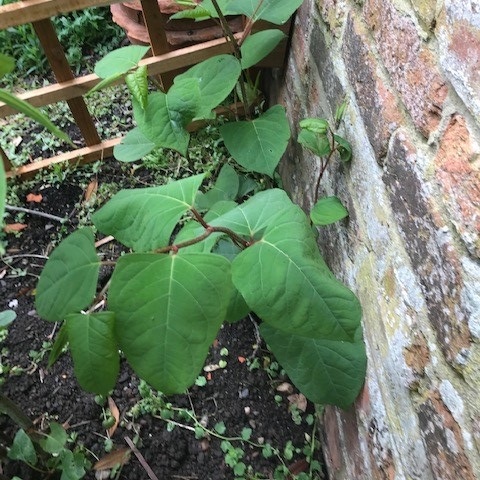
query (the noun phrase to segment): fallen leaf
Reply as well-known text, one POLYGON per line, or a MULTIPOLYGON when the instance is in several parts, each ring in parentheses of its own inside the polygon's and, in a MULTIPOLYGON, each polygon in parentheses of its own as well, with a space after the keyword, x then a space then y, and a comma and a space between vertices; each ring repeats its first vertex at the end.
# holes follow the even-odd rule
POLYGON ((27 226, 26 224, 17 223, 14 223, 10 224, 6 224, 3 228, 4 232, 9 233, 13 233, 18 232, 28 227, 27 226))
POLYGON ((111 469, 119 465, 123 465, 128 462, 131 453, 130 449, 126 447, 122 447, 109 453, 103 457, 93 466, 94 470, 104 470, 111 469))
POLYGON ((289 393, 289 394, 293 393, 293 387, 290 383, 286 382, 284 382, 277 386, 276 390, 280 392, 289 393))
MULTIPOLYGON (((288 467, 290 474, 297 476, 298 475, 303 472, 307 472, 309 468, 309 465, 306 459, 300 459, 292 464, 288 467)), ((292 478, 290 475, 288 479, 292 478)))
POLYGON ((87 187, 85 191, 84 197, 86 202, 88 202, 97 192, 98 188, 98 184, 97 180, 92 180, 87 187))
POLYGON ((246 360, 246 358, 242 356, 238 356, 238 359, 239 363, 243 364, 246 360))
POLYGON ((43 196, 40 194, 29 193, 26 198, 27 203, 28 202, 41 203, 43 199, 43 196))
POLYGON ((299 393, 300 394, 293 394, 288 396, 287 398, 291 405, 295 405, 300 411, 305 412, 307 407, 307 400, 305 396, 303 394, 299 393))
POLYGON ((117 428, 119 423, 120 413, 118 408, 113 400, 109 395, 108 400, 109 409, 112 415, 115 419, 115 422, 113 426, 108 429, 107 433, 109 438, 111 438, 115 432, 117 428))

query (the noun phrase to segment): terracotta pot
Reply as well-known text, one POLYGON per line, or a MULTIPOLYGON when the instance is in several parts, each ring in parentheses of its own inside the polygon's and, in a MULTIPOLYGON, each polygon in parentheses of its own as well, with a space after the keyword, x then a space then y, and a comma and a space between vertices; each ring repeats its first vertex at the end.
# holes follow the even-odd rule
MULTIPOLYGON (((167 40, 173 49, 223 37, 223 31, 214 20, 207 20, 200 22, 188 19, 174 20, 170 20, 170 15, 184 9, 174 1, 170 0, 158 0, 160 11, 165 17, 164 27, 167 40)), ((143 17, 141 3, 136 0, 134 1, 112 4, 111 9, 113 20, 124 29, 131 43, 149 45, 149 38, 143 17)), ((243 17, 232 17, 228 18, 230 27, 234 33, 242 31, 243 27, 243 17)), ((196 0, 198 4, 202 0, 196 0)))

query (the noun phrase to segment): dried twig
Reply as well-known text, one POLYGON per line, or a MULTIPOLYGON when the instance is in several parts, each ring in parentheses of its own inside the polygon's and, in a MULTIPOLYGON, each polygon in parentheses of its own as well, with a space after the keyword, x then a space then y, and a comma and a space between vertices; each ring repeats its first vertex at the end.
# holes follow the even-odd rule
POLYGON ((129 437, 125 436, 124 439, 137 458, 151 480, 159 480, 148 464, 143 456, 140 452, 136 447, 133 442, 129 437))
POLYGON ((68 219, 60 217, 46 213, 22 207, 14 207, 16 206, 5 205, 5 210, 10 211, 22 212, 46 218, 55 221, 62 223, 65 223, 68 219))

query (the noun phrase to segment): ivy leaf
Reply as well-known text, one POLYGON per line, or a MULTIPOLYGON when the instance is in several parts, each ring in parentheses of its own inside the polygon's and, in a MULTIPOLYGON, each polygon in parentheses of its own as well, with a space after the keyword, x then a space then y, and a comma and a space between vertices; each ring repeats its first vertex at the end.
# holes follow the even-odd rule
POLYGON ((275 48, 286 36, 281 30, 275 29, 271 29, 258 32, 247 37, 241 47, 241 61, 242 69, 246 69, 255 65, 275 49, 275 48))
POLYGON ((148 99, 148 81, 147 66, 143 65, 138 67, 132 72, 126 75, 125 82, 131 94, 144 110, 146 108, 148 99))
POLYGON ((135 45, 131 45, 114 50, 104 56, 96 65, 94 69, 95 74, 104 79, 117 75, 126 73, 131 69, 136 67, 138 63, 146 54, 150 47, 135 45))
POLYGON ((310 213, 311 220, 316 225, 328 225, 340 220, 348 216, 348 210, 343 205, 338 197, 334 196, 329 196, 321 199, 315 204, 310 213))
POLYGON ((124 190, 119 192, 105 205, 93 215, 92 219, 96 227, 107 235, 112 235, 122 243, 138 252, 152 251, 159 247, 168 245, 172 233, 181 216, 194 205, 196 194, 205 175, 200 174, 158 187, 124 190))
POLYGON ((165 394, 183 393, 187 387, 193 384, 203 365, 209 349, 224 319, 232 289, 230 267, 230 262, 221 256, 209 254, 193 253, 180 255, 131 254, 121 257, 114 272, 108 298, 109 307, 116 315, 116 337, 129 362, 140 377, 165 394))
POLYGON ((127 133, 120 143, 114 146, 113 154, 116 159, 122 162, 132 162, 140 159, 149 153, 155 148, 155 144, 145 137, 139 128, 135 127, 127 133))
POLYGON ((100 264, 95 249, 93 232, 91 228, 83 228, 76 231, 63 240, 50 256, 42 272, 37 286, 35 303, 38 314, 47 321, 61 321, 70 313, 77 312, 88 306, 94 298, 100 264))
POLYGON ((353 403, 363 384, 366 372, 366 355, 364 345, 358 330, 354 342, 327 340, 321 338, 288 333, 264 323, 259 326, 261 334, 282 366, 286 371, 289 377, 299 390, 313 403, 337 405, 342 408, 346 408, 353 403))
POLYGON ((33 443, 30 438, 23 429, 19 429, 16 434, 10 449, 8 452, 8 457, 13 460, 19 460, 31 465, 36 465, 37 461, 37 457, 33 443))
POLYGON ((290 136, 289 124, 283 106, 276 105, 256 119, 252 121, 231 122, 221 126, 220 131, 226 147, 235 160, 246 169, 273 177, 273 173, 286 149, 290 136))
POLYGON ((67 316, 66 325, 71 352, 74 363, 75 374, 82 388, 90 392, 105 395, 114 387, 119 370, 119 356, 114 334, 114 326, 115 318, 114 313, 107 311, 90 314, 72 314, 67 316))
POLYGON ((43 450, 48 453, 55 455, 58 455, 65 447, 67 440, 67 434, 64 428, 59 424, 55 422, 50 422, 50 432, 45 438, 40 440, 39 443, 43 450))

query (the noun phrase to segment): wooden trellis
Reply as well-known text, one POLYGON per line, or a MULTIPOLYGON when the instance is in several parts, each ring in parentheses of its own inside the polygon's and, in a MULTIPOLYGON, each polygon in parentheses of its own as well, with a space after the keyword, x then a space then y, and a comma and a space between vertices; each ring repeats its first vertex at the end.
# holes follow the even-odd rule
MULTIPOLYGON (((83 98, 85 94, 101 80, 97 75, 91 74, 75 77, 69 65, 50 18, 57 15, 92 7, 104 6, 120 2, 120 0, 25 0, 0 7, 0 30, 31 23, 38 37, 57 81, 53 84, 20 94, 19 97, 36 107, 40 107, 66 100, 86 146, 50 158, 37 161, 14 169, 5 152, 0 147, 0 152, 8 177, 31 175, 41 169, 57 163, 70 163, 74 164, 87 163, 111 156, 115 145, 121 142, 120 137, 101 141, 93 119, 83 98)), ((152 56, 143 60, 139 63, 147 66, 149 76, 161 76, 165 86, 171 84, 174 71, 198 63, 216 54, 231 53, 231 46, 224 38, 212 40, 195 45, 173 50, 167 40, 164 28, 166 17, 160 12, 157 0, 140 0, 149 37, 152 56)), ((0 118, 4 118, 17 112, 0 101, 0 118)), ((281 66, 283 62, 283 54, 277 52, 268 66, 281 66)), ((117 83, 123 82, 121 78, 117 83)))

